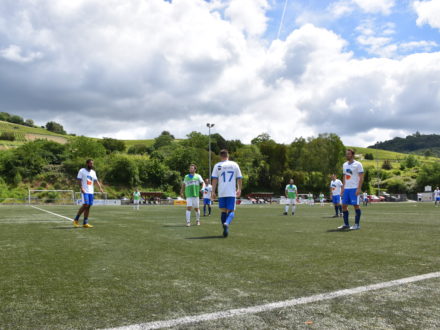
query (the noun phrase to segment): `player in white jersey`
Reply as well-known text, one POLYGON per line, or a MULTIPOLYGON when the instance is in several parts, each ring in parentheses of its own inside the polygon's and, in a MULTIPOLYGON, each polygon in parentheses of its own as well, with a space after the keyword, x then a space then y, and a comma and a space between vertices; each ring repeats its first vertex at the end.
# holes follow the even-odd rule
POLYGON ((202 188, 203 198, 203 205, 204 203, 203 210, 203 216, 206 216, 206 206, 208 209, 208 216, 212 215, 211 214, 212 194, 212 186, 209 182, 208 178, 206 178, 205 181, 205 186, 203 190, 202 188))
POLYGON ((346 156, 347 162, 343 163, 344 183, 342 192, 343 196, 342 206, 343 212, 344 225, 337 228, 340 229, 347 229, 356 230, 360 229, 360 222, 361 212, 359 204, 360 204, 360 200, 361 188, 363 183, 364 173, 362 164, 354 159, 355 153, 353 149, 346 149, 346 156), (349 216, 348 205, 353 205, 356 213, 355 220, 355 225, 349 227, 349 216))
POLYGON ((436 187, 435 191, 434 189, 434 197, 435 205, 437 208, 438 204, 440 204, 440 191, 439 187, 436 187))
POLYGON ((102 187, 97 177, 96 173, 93 169, 94 163, 92 159, 88 159, 86 162, 86 167, 79 170, 77 177, 80 186, 82 199, 82 205, 74 219, 73 225, 76 227, 80 227, 78 222, 80 217, 84 212, 83 228, 92 228, 93 226, 88 223, 89 212, 94 200, 94 183, 96 182, 102 193, 103 193, 102 187))
POLYGON ((229 227, 235 215, 235 210, 236 198, 240 197, 242 186, 242 174, 239 165, 235 162, 229 160, 229 154, 227 150, 224 149, 220 151, 221 161, 214 165, 212 173, 212 199, 215 199, 216 195, 216 189, 218 184, 218 195, 219 207, 221 211, 221 220, 223 227, 223 236, 227 238, 229 231, 229 227))
POLYGON ((330 193, 334 207, 335 211, 335 216, 334 214, 333 218, 338 218, 336 217, 342 216, 341 195, 343 184, 337 177, 335 174, 332 174, 331 179, 332 179, 330 185, 330 193))
POLYGON ((369 201, 368 198, 368 193, 366 192, 364 192, 362 196, 363 196, 363 204, 364 206, 368 206, 369 201))

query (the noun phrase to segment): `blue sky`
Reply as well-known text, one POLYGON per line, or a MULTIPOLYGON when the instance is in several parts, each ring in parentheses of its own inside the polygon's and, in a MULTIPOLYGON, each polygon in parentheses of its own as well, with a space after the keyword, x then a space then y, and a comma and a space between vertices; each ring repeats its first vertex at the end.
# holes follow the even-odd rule
POLYGON ((439 133, 438 116, 440 103, 440 0, 289 0, 279 40, 276 39, 285 0, 171 0, 165 1, 137 0, 39 0, 29 1, 1 0, 0 5, 0 110, 33 119, 40 125, 52 120, 60 122, 69 132, 98 137, 107 136, 126 139, 152 139, 166 129, 179 138, 193 131, 206 132, 206 122, 215 123, 215 131, 230 139, 240 139, 245 142, 266 131, 277 141, 287 143, 300 136, 306 137, 324 133, 337 133, 347 145, 367 146, 377 141, 414 133, 439 133))

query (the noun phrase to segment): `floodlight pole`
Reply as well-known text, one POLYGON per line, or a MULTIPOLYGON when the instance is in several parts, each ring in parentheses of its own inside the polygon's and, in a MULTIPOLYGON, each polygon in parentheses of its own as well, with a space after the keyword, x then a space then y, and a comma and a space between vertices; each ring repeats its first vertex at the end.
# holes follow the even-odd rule
POLYGON ((206 125, 208 128, 208 136, 209 142, 208 142, 209 160, 208 177, 209 183, 211 183, 211 148, 211 128, 214 127, 215 124, 213 123, 207 123, 206 125))

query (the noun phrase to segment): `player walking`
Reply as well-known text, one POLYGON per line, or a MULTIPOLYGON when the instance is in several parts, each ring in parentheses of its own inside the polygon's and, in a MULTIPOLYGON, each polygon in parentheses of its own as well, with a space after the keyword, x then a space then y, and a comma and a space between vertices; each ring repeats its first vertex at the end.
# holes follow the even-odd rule
POLYGON ((182 184, 181 189, 180 195, 186 198, 187 205, 186 214, 186 224, 189 228, 190 225, 191 211, 193 207, 196 214, 196 222, 199 227, 200 223, 199 197, 201 189, 204 189, 205 185, 202 177, 198 174, 196 174, 197 167, 192 163, 189 168, 189 174, 186 175, 182 184), (202 188, 199 186, 202 185, 202 188))
POLYGON ((137 188, 136 189, 133 193, 133 209, 135 210, 139 210, 139 206, 141 198, 141 194, 137 188))
POLYGON ((203 194, 203 216, 206 216, 206 207, 208 207, 208 216, 212 215, 211 214, 211 207, 212 199, 211 201, 212 195, 212 186, 209 182, 208 178, 206 178, 205 181, 205 186, 203 190, 202 188, 203 194))
POLYGON ((359 204, 361 189, 364 177, 363 168, 362 164, 354 159, 355 152, 351 149, 346 149, 346 156, 347 162, 343 163, 344 183, 342 193, 343 195, 342 204, 344 224, 337 229, 347 229, 356 230, 360 229, 360 224, 361 212, 359 204), (356 213, 355 220, 355 225, 349 227, 349 216, 348 205, 353 205, 356 213))
POLYGON ((221 211, 221 220, 223 227, 223 236, 227 238, 229 231, 229 227, 235 215, 236 198, 240 197, 242 186, 242 174, 239 165, 235 162, 229 160, 229 154, 227 150, 223 149, 220 152, 221 161, 214 166, 212 173, 212 199, 215 199, 216 195, 216 189, 218 184, 218 195, 219 207, 221 211))
POLYGON ((439 203, 440 205, 440 191, 439 187, 436 187, 435 191, 434 189, 434 195, 435 205, 437 208, 439 203))
POLYGON ((294 215, 296 208, 296 200, 298 192, 297 187, 294 183, 294 179, 290 179, 289 183, 285 188, 285 194, 287 201, 284 212, 284 215, 287 215, 289 210, 289 206, 291 206, 292 210, 292 215, 294 215))
POLYGON ((335 174, 332 174, 331 178, 330 189, 330 194, 332 198, 332 202, 334 206, 335 210, 335 214, 332 218, 338 218, 336 217, 342 216, 341 195, 341 191, 343 186, 343 183, 339 180, 335 174))
POLYGON ((84 212, 83 228, 92 228, 93 226, 88 223, 88 219, 91 206, 93 205, 94 199, 94 183, 96 182, 102 194, 103 192, 102 187, 97 177, 96 173, 93 169, 94 163, 92 159, 88 159, 86 162, 86 167, 79 170, 77 177, 80 186, 81 192, 82 201, 82 205, 74 219, 73 223, 74 227, 80 227, 78 222, 80 217, 84 212))

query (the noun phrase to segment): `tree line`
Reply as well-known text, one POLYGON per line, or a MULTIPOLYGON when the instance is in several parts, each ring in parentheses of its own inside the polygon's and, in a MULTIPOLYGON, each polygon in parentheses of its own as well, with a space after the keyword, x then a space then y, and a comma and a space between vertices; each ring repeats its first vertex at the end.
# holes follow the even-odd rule
MULTIPOLYGON (((52 141, 40 140, 26 143, 14 149, 0 151, 0 185, 11 187, 53 189, 77 189, 76 179, 79 168, 83 167, 86 159, 91 158, 95 160, 95 165, 99 178, 106 185, 111 197, 119 197, 136 187, 146 191, 159 190, 170 196, 178 195, 181 182, 191 163, 197 164, 199 173, 205 178, 209 177, 211 169, 209 167, 208 136, 198 132, 189 133, 186 139, 178 140, 169 131, 164 131, 150 143, 140 143, 127 149, 124 141, 109 138, 95 139, 84 137, 74 137, 66 144, 60 144, 52 141)), ((244 175, 244 194, 252 192, 272 192, 278 195, 283 194, 285 185, 290 178, 294 179, 300 193, 327 194, 331 173, 341 174, 344 160, 345 148, 337 134, 321 134, 317 137, 297 138, 289 144, 276 143, 268 134, 264 133, 256 137, 247 145, 238 140, 226 140, 219 134, 211 134, 212 165, 219 161, 218 153, 222 149, 229 149, 232 160, 238 162, 244 175)), ((423 187, 428 180, 432 185, 440 183, 438 163, 431 165, 424 165, 418 169, 417 185, 423 187)), ((378 172, 367 168, 363 190, 371 190, 371 180, 378 172)), ((382 171, 386 174, 391 171, 382 171)))

